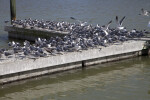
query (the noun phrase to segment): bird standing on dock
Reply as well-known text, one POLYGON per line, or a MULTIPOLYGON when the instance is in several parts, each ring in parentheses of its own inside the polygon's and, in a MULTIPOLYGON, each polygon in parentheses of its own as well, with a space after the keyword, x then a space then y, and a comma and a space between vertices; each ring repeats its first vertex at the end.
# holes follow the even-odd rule
POLYGON ((8 44, 9 47, 14 47, 16 45, 14 41, 10 42, 8 44))
POLYGON ((25 40, 23 44, 24 44, 25 47, 29 47, 30 46, 30 42, 26 40, 25 40))
POLYGON ((35 51, 32 55, 32 56, 37 57, 46 57, 48 55, 45 53, 41 53, 37 51, 35 51))
POLYGON ((4 51, 4 55, 5 55, 7 59, 9 56, 15 54, 11 51, 4 51))
POLYGON ((3 48, 2 48, 0 50, 0 58, 3 56, 1 55, 5 53, 3 52, 7 50, 3 48))
POLYGON ((3 54, 5 50, 4 48, 1 48, 0 51, 1 54, 3 54))

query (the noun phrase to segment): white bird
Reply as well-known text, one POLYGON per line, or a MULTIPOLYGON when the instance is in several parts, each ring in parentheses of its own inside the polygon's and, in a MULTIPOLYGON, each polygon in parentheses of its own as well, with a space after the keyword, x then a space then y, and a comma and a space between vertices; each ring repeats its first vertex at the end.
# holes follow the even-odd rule
POLYGON ((100 26, 101 25, 97 24, 97 27, 100 28, 100 26))
POLYGON ((104 40, 105 45, 107 42, 107 40, 104 40))
POLYGON ((125 15, 119 22, 118 17, 119 16, 116 16, 117 28, 117 29, 122 30, 125 28, 122 26, 123 20, 125 19, 125 15))
POLYGON ((101 29, 106 33, 104 34, 108 35, 108 28, 112 22, 112 19, 108 24, 101 27, 101 29))
POLYGON ((88 22, 84 22, 77 19, 73 17, 70 17, 70 18, 79 22, 81 26, 85 26, 87 23, 88 22))
POLYGON ((83 26, 84 26, 88 23, 86 22, 81 22, 80 20, 80 25, 83 26))
POLYGON ((141 10, 142 12, 138 15, 149 16, 150 11, 148 11, 142 8, 141 10))

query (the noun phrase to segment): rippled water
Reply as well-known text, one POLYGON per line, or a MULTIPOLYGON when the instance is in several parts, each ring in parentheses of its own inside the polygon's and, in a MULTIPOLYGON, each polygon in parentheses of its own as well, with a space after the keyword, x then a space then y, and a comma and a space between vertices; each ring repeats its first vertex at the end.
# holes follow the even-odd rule
MULTIPOLYGON (((90 68, 84 70, 80 70, 76 71, 66 72, 62 74, 48 76, 31 80, 29 81, 25 81, 13 84, 8 86, 0 87, 0 100, 101 100, 150 100, 150 57, 139 57, 141 58, 136 58, 119 62, 99 65, 95 66, 91 66, 90 68)), ((150 10, 150 0, 16 0, 17 10, 17 19, 34 18, 48 20, 62 21, 66 21, 73 22, 70 18, 71 16, 83 21, 87 21, 89 23, 94 25, 98 23, 98 24, 103 25, 107 23, 111 20, 113 20, 113 24, 111 24, 111 27, 115 27, 115 16, 118 15, 120 19, 120 17, 126 16, 124 24, 129 30, 135 28, 138 30, 142 30, 145 29, 150 30, 147 26, 150 17, 144 17, 137 15, 140 13, 140 9, 143 8, 150 10)), ((10 19, 9 4, 9 0, 0 0, 0 47, 7 47, 7 43, 12 40, 7 37, 7 32, 4 31, 4 21, 10 19)))
MULTIPOLYGON (((150 10, 150 1, 148 0, 98 0, 16 0, 17 18, 18 19, 32 18, 35 19, 53 20, 58 21, 66 21, 73 22, 70 18, 71 16, 83 21, 86 21, 91 24, 97 24, 104 25, 110 21, 111 20, 113 20, 113 24, 111 24, 111 27, 115 27, 115 16, 118 15, 120 19, 121 18, 126 15, 126 18, 124 24, 129 30, 135 28, 139 30, 141 30, 145 29, 150 30, 148 27, 147 29, 148 22, 150 19, 150 17, 143 17, 137 14, 141 13, 140 12, 141 7, 142 8, 150 10)), ((7 38, 7 32, 4 32, 4 21, 10 19, 9 0, 0 0, 0 47, 4 46, 5 47, 10 39, 7 38)))
POLYGON ((138 58, 137 58, 116 62, 94 66, 92 66, 84 70, 81 70, 71 71, 55 75, 51 75, 22 82, 16 83, 11 84, 13 85, 5 86, 0 88, 0 100, 101 100, 150 100, 150 58, 148 57, 140 57, 138 58))

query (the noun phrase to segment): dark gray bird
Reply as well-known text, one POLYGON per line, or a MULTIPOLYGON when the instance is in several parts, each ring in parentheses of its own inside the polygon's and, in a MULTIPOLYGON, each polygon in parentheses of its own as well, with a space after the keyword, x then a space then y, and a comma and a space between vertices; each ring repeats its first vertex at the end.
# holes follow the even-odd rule
POLYGON ((7 50, 3 48, 1 49, 0 50, 0 58, 3 56, 1 55, 5 53, 3 52, 7 50))
POLYGON ((15 54, 11 51, 4 51, 4 55, 8 58, 9 56, 15 54))
POLYGON ((45 53, 41 53, 37 51, 35 52, 33 53, 35 54, 31 54, 35 57, 46 57, 48 55, 45 53))
POLYGON ((29 51, 25 50, 23 52, 25 56, 29 55, 31 53, 29 51))
POLYGON ((0 51, 1 54, 5 53, 3 52, 7 50, 5 48, 1 48, 0 51))

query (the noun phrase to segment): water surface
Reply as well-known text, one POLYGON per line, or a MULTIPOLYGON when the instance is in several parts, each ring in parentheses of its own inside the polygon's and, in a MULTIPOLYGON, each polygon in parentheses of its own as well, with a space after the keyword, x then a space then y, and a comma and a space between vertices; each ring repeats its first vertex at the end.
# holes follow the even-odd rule
POLYGON ((4 86, 0 88, 0 100, 101 100, 99 99, 106 100, 149 100, 150 98, 150 66, 150 58, 148 57, 138 57, 140 58, 135 58, 127 60, 120 61, 118 62, 114 62, 92 66, 84 70, 81 70, 71 71, 55 75, 44 76, 44 77, 28 80, 22 82, 12 83, 14 84, 4 86))
MULTIPOLYGON (((143 30, 145 29, 150 30, 147 26, 148 25, 148 21, 150 21, 150 17, 145 17, 138 15, 140 12, 141 8, 145 9, 150 10, 150 1, 148 0, 16 0, 17 18, 18 19, 26 19, 28 18, 49 20, 62 21, 66 21, 73 22, 70 18, 71 16, 83 21, 87 21, 90 24, 96 25, 97 24, 103 25, 107 24, 110 20, 113 20, 113 25, 112 23, 110 27, 114 27, 116 26, 115 21, 115 16, 118 15, 120 19, 121 17, 126 16, 125 22, 124 23, 124 27, 125 25, 128 30, 132 29, 143 30)), ((8 42, 8 41, 13 41, 9 39, 7 37, 7 32, 4 32, 4 21, 10 19, 10 13, 9 0, 0 0, 0 46, 2 47, 6 47, 8 42)))

